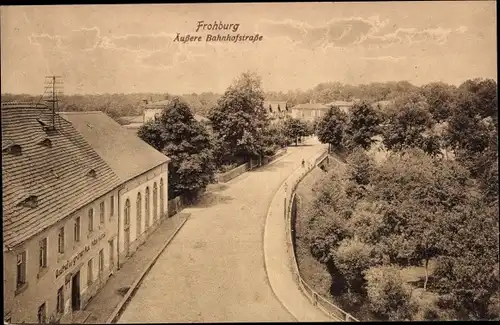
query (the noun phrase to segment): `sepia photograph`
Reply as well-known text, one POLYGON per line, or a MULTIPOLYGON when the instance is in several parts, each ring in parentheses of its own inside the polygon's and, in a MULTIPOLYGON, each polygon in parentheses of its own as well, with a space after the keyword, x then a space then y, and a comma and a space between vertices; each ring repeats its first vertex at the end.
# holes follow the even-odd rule
POLYGON ((497 1, 356 1, 352 2, 182 3, 170 4, 0 5, 3 282, 4 324, 214 323, 243 322, 500 321, 497 51, 497 1))

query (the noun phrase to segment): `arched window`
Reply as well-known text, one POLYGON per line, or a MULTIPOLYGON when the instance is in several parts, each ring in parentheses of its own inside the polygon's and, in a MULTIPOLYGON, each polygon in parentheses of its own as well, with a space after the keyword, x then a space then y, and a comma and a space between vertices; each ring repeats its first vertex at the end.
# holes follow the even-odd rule
POLYGON ((160 181, 160 214, 162 217, 165 212, 164 209, 164 189, 163 178, 161 178, 160 181))
POLYGON ((149 187, 147 187, 145 191, 145 229, 148 229, 149 225, 150 217, 150 194, 149 187))
POLYGON ((157 185, 155 181, 153 188, 153 216, 154 220, 156 220, 158 216, 158 211, 157 207, 158 209, 157 185))
POLYGON ((136 221, 137 219, 136 223, 137 237, 139 237, 142 232, 141 229, 141 221, 142 205, 142 201, 141 194, 140 191, 137 195, 136 210, 137 208, 136 215, 137 213, 136 221))
POLYGON ((125 226, 129 226, 130 224, 130 201, 128 198, 125 203, 124 214, 124 222, 125 226))

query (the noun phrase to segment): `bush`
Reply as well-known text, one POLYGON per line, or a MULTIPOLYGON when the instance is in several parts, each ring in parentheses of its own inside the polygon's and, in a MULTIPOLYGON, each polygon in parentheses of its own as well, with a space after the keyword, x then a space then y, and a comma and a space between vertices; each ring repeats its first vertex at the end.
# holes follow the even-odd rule
POLYGON ((382 266, 368 269, 365 273, 367 295, 370 305, 370 309, 375 313, 390 320, 411 320, 415 311, 415 306, 411 299, 411 288, 404 281, 401 276, 399 268, 394 266, 382 266))
POLYGON ((348 282, 349 288, 357 292, 360 292, 364 281, 362 272, 370 267, 370 263, 371 247, 368 245, 356 239, 344 239, 334 253, 335 257, 335 263, 348 282))

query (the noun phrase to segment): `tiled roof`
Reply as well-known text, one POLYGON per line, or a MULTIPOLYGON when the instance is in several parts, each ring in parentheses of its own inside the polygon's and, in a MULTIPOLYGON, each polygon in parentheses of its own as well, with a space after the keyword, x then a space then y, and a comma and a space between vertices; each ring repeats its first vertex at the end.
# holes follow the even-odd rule
POLYGON ((125 125, 135 123, 142 123, 144 119, 143 115, 139 115, 137 116, 125 116, 117 118, 118 123, 122 124, 120 125, 125 125))
POLYGON ((104 113, 100 111, 92 111, 90 112, 63 112, 59 113, 63 118, 71 123, 99 155, 111 168, 118 176, 123 183, 157 166, 170 160, 169 158, 133 134, 104 113))
POLYGON ((1 111, 2 143, 10 141, 21 146, 21 153, 17 155, 4 151, 2 155, 2 167, 3 223, 4 245, 10 249, 69 215, 83 206, 99 198, 120 185, 120 180, 70 123, 56 116, 56 132, 46 132, 38 120, 51 121, 51 110, 31 108, 7 108, 3 107, 1 111), (37 203, 30 208, 19 204, 30 197, 37 203), (97 174, 96 179, 86 175, 93 168, 97 174), (49 138, 50 143, 41 142, 49 138))
POLYGON ((146 106, 147 109, 163 107, 168 105, 171 101, 169 100, 161 100, 159 101, 149 102, 146 106))
POLYGON ((352 106, 356 103, 353 101, 354 102, 343 101, 336 101, 329 103, 328 106, 352 106))
POLYGON ((304 104, 299 104, 293 107, 293 109, 318 109, 327 110, 329 107, 323 104, 317 103, 306 103, 304 104))

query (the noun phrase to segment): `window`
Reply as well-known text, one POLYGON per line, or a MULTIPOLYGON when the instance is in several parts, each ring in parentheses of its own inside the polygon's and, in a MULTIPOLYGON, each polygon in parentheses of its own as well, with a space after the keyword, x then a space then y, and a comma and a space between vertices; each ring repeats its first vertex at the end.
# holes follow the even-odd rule
POLYGON ((102 249, 99 252, 99 274, 102 274, 104 269, 104 253, 102 249))
POLYGON ((141 226, 142 220, 141 216, 142 210, 142 201, 141 194, 140 191, 137 195, 136 207, 137 211, 136 212, 137 216, 136 220, 137 224, 136 231, 137 229, 137 236, 138 238, 141 234, 141 226))
POLYGON ((92 283, 93 279, 93 259, 90 259, 88 262, 87 282, 87 283, 89 287, 92 283))
POLYGON ((153 188, 153 218, 156 220, 158 216, 157 213, 158 215, 157 207, 158 209, 158 204, 157 189, 157 185, 155 181, 153 188))
POLYGON ((92 232, 94 227, 93 223, 94 213, 93 209, 91 207, 88 212, 88 232, 90 233, 92 232))
POLYGON ((105 222, 105 206, 104 201, 100 203, 100 223, 102 226, 105 222))
POLYGON ((150 217, 150 194, 149 187, 147 187, 145 193, 145 229, 148 229, 149 225, 150 217))
POLYGON ((26 282, 26 253, 25 251, 17 255, 17 270, 16 274, 17 274, 16 278, 17 284, 17 288, 19 288, 23 286, 26 282))
POLYGON ((78 217, 75 219, 74 230, 74 238, 75 242, 79 242, 80 240, 80 217, 78 217))
POLYGON ((161 178, 160 181, 160 214, 162 217, 165 212, 164 207, 164 189, 163 178, 161 178))
POLYGON ((129 226, 130 224, 130 201, 128 198, 125 203, 124 216, 124 222, 125 226, 129 226))
POLYGON ((112 238, 109 242, 109 260, 110 268, 114 266, 114 241, 112 238))
POLYGON ((61 227, 59 230, 58 237, 58 252, 61 254, 65 253, 64 252, 65 240, 64 235, 65 237, 64 228, 65 227, 61 227))
POLYGON ((38 309, 38 323, 46 323, 46 306, 44 302, 38 309))
POLYGON ((114 214, 114 198, 113 194, 110 198, 110 216, 111 218, 114 214))
POLYGON ((57 296, 57 313, 62 314, 64 313, 64 286, 62 286, 58 289, 57 296))
POLYGON ((47 267, 47 238, 43 238, 39 243, 39 254, 40 252, 39 261, 39 266, 40 268, 44 268, 47 267))

